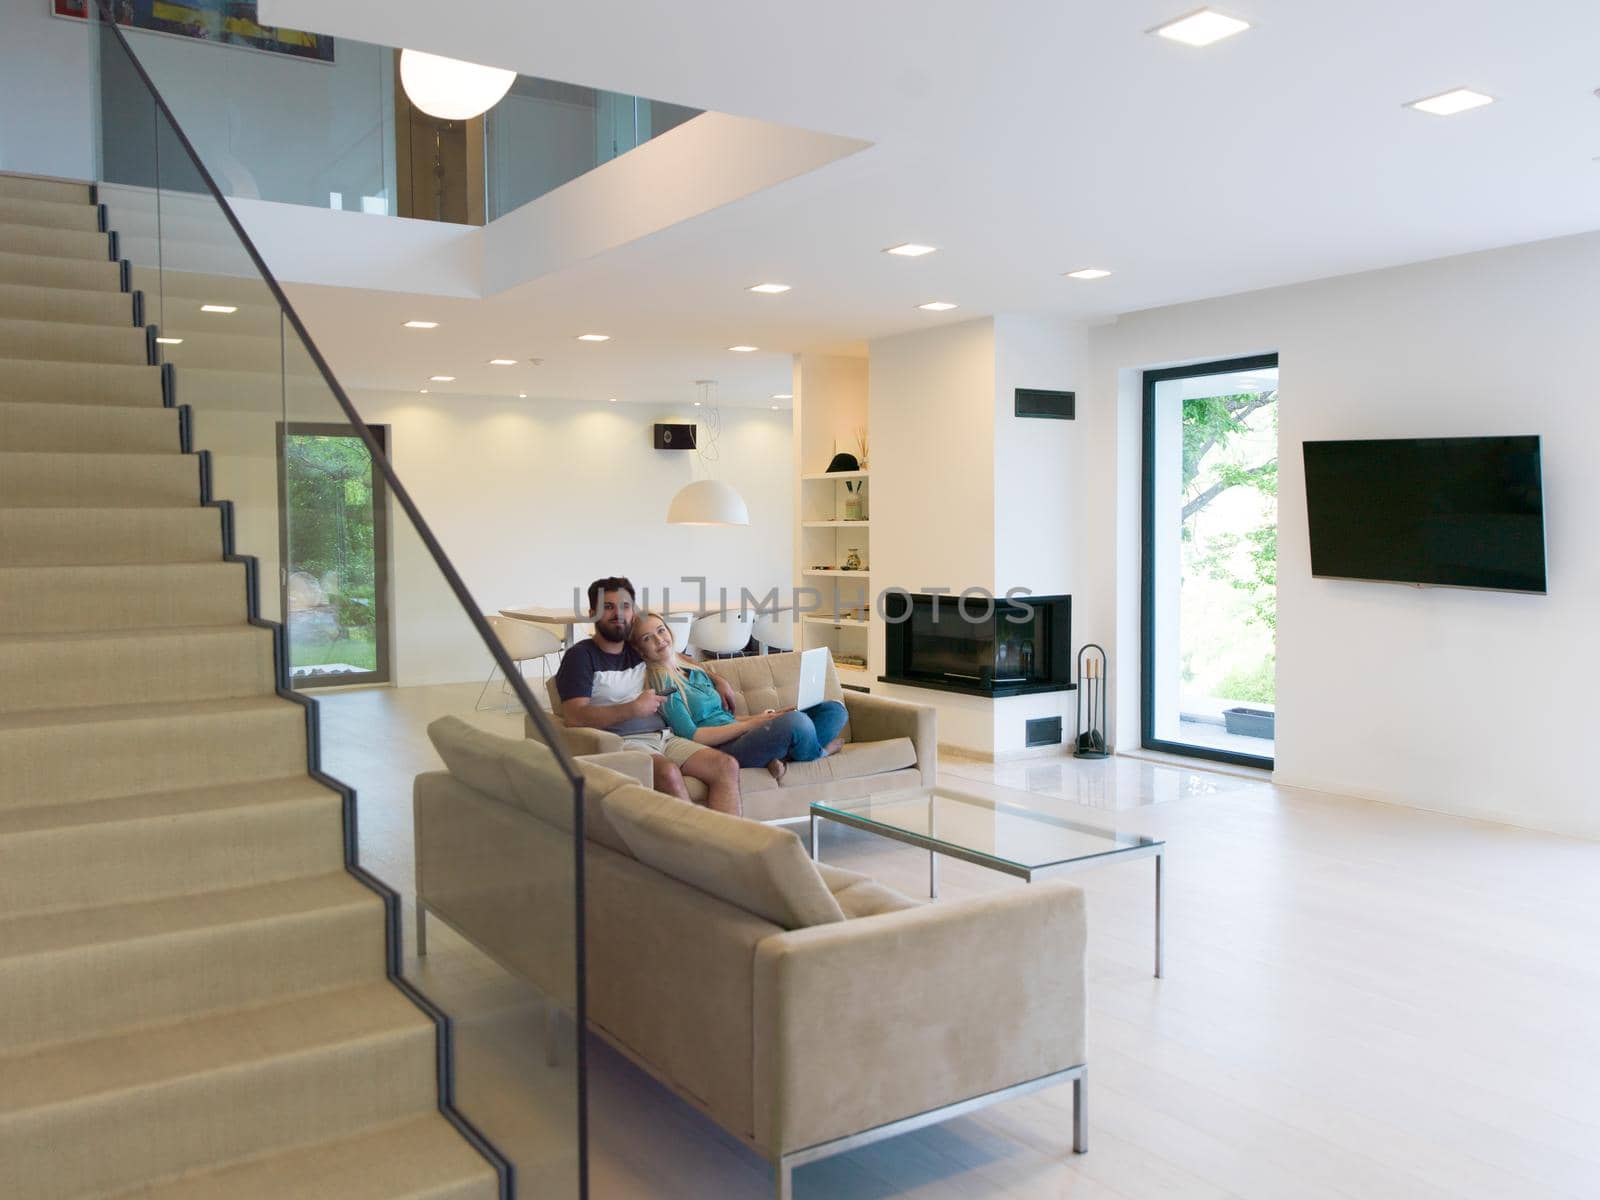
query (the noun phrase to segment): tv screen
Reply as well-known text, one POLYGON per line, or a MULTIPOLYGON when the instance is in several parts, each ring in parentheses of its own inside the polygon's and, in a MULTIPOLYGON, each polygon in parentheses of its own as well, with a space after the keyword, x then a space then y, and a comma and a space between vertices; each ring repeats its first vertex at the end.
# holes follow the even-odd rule
POLYGON ((1540 439, 1535 436, 1305 442, 1304 461, 1313 576, 1544 593, 1546 586, 1540 439))

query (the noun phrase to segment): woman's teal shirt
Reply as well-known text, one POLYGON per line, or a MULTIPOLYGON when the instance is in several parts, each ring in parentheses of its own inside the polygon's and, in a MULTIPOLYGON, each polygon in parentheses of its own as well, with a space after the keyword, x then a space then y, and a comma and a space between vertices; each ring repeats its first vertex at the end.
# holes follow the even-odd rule
POLYGON ((708 674, 702 669, 685 668, 686 684, 683 695, 675 688, 666 698, 660 710, 672 731, 679 736, 692 739, 696 729, 702 726, 730 724, 735 718, 723 707, 723 702, 708 674))

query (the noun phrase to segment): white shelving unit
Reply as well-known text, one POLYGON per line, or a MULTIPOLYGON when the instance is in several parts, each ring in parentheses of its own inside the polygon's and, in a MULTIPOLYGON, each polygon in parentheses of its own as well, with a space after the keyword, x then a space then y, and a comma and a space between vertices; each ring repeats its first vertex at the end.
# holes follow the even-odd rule
POLYGON ((795 577, 801 585, 821 593, 821 606, 800 621, 800 645, 804 648, 823 646, 831 649, 843 683, 865 689, 871 676, 867 667, 874 614, 871 578, 871 461, 864 469, 829 473, 825 469, 836 452, 858 453, 856 432, 867 426, 867 372, 865 359, 802 355, 795 361, 795 434, 797 451, 795 577), (860 561, 860 570, 843 569, 852 551, 860 561))

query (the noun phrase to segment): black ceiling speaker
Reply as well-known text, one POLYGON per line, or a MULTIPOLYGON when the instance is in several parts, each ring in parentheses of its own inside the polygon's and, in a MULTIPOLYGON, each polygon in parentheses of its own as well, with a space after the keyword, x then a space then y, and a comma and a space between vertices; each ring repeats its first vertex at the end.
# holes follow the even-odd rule
POLYGON ((697 426, 692 424, 657 423, 653 426, 654 436, 654 448, 660 450, 693 450, 697 448, 696 438, 697 426))

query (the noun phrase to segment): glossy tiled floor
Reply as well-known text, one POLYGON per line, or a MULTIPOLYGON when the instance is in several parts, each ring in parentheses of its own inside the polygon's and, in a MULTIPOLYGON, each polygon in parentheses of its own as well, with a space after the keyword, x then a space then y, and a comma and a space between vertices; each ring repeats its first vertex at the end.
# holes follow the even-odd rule
MULTIPOLYGON (((999 765, 947 760, 942 777, 1027 790, 1087 821, 1166 837, 1167 978, 1151 978, 1151 865, 1145 860, 1080 875, 1089 900, 1091 1154, 1069 1154, 1070 1089, 1055 1089, 799 1170, 795 1187, 802 1200, 1006 1198, 1333 1200, 1544 1200, 1600 1197, 1600 845, 1274 785, 1262 779, 1122 758, 1089 763, 1065 758, 999 765)), ((461 1011, 461 1101, 524 1167, 524 1195, 566 1195, 573 1051, 569 1025, 554 1069, 544 1064, 539 1002, 446 932, 437 932, 416 976, 461 1011)), ((762 1162, 598 1042, 589 1042, 593 1197, 760 1200, 770 1179, 762 1162)), ((410 776, 434 764, 423 728, 439 712, 470 713, 477 686, 350 692, 324 699, 329 769, 361 784, 363 856, 381 875, 410 890, 410 776)), ((927 885, 924 854, 833 826, 824 831, 823 856, 916 894, 927 885)), ((944 897, 1021 884, 962 863, 946 862, 940 883, 944 897)), ((509 734, 520 733, 520 718, 485 712, 476 721, 509 734)))

